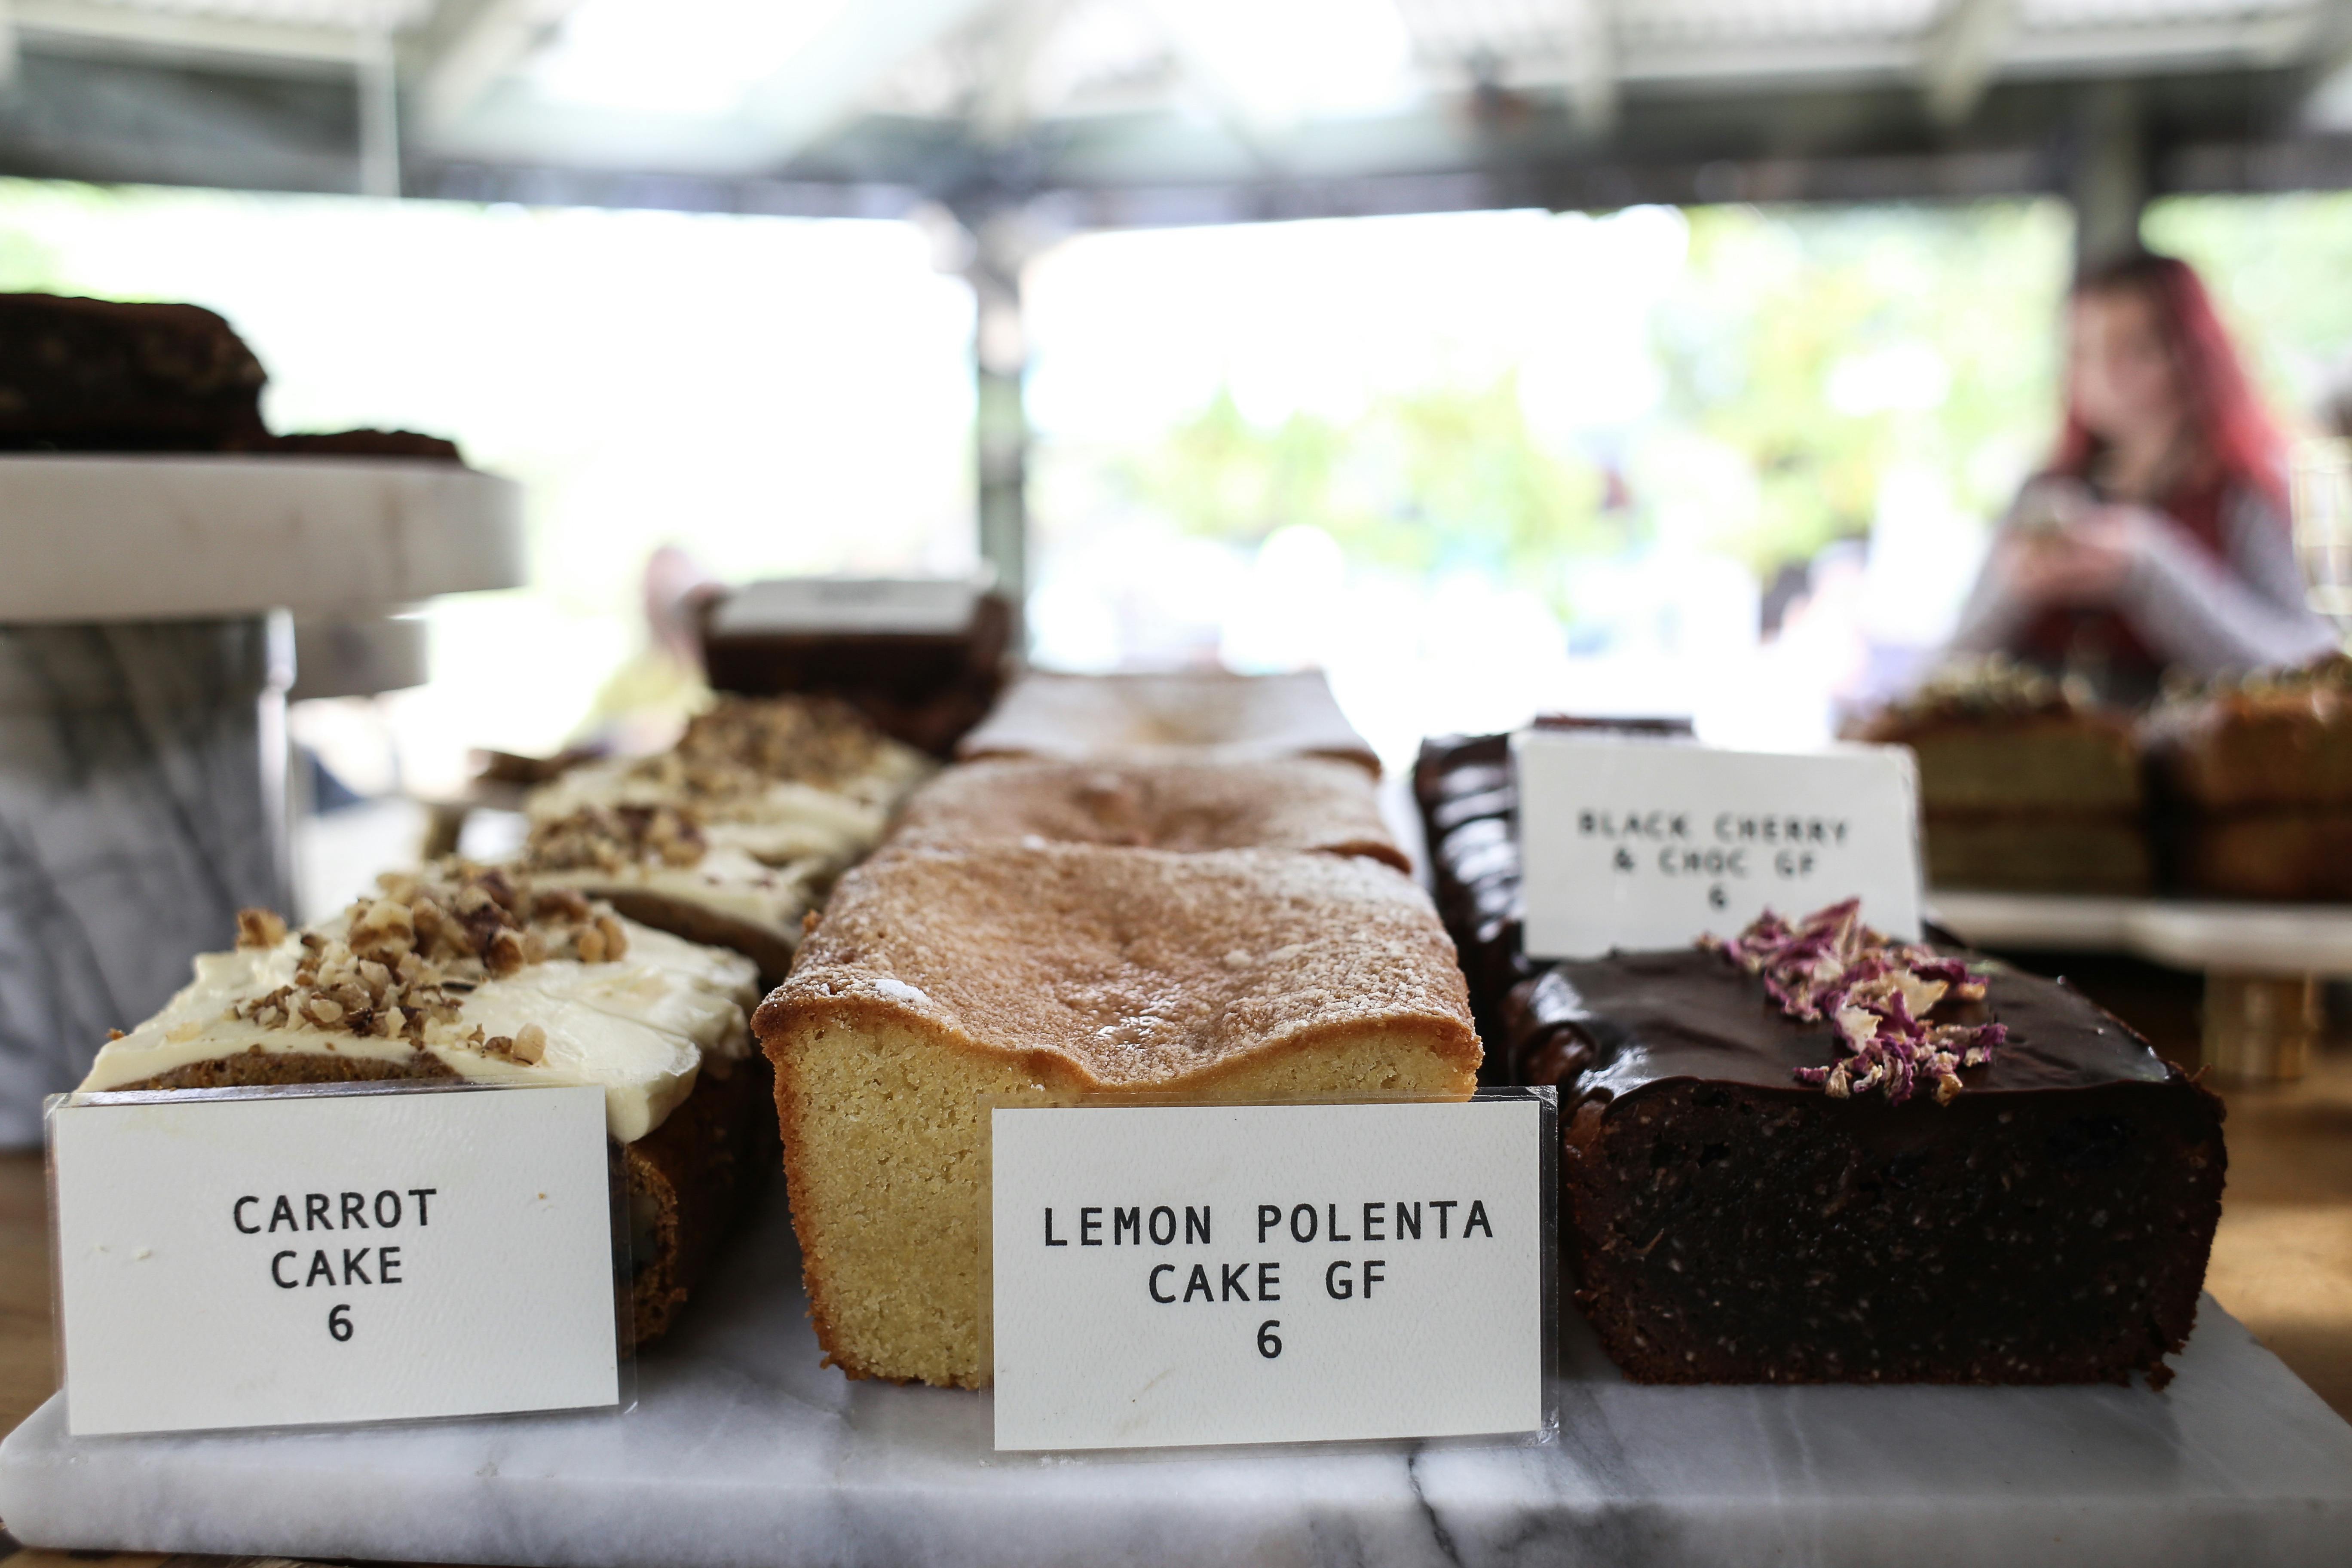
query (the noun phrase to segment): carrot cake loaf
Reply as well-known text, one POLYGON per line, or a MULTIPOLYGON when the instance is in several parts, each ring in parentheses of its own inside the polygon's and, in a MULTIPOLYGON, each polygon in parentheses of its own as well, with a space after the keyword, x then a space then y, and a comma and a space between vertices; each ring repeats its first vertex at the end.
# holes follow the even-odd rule
POLYGON ((1382 1097, 1468 1098, 1481 1056, 1452 948, 1426 898, 1408 878, 1368 859, 1251 849, 1187 853, 1087 845, 989 844, 959 850, 910 844, 846 874, 800 952, 792 977, 760 1007, 753 1025, 776 1070, 776 1100, 812 1315, 828 1361, 849 1374, 976 1388, 987 1380, 981 1318, 991 1100, 1052 1105, 1142 1095, 1211 1103, 1382 1097))
POLYGON ((847 706, 828 698, 729 699, 694 720, 673 750, 653 757, 602 763, 568 770, 528 798, 528 840, 517 864, 544 884, 577 888, 649 925, 695 941, 724 944, 753 957, 771 984, 784 975, 806 911, 822 900, 835 876, 875 847, 904 794, 936 769, 927 757, 882 735, 847 706))
POLYGON ((571 887, 611 904, 617 911, 653 928, 694 941, 730 948, 755 960, 763 983, 779 983, 788 970, 804 915, 820 901, 840 868, 833 855, 816 853, 766 860, 721 835, 716 841, 692 809, 663 805, 589 805, 562 816, 533 821, 518 864, 541 887, 571 887))
POLYGON ((1188 852, 1244 847, 1277 848, 1370 858, 1407 871, 1411 865, 1381 818, 1373 782, 1358 765, 1316 756, 1233 762, 1003 759, 970 763, 950 769, 910 796, 890 842, 965 846, 984 843, 1036 841, 1126 846, 1188 852))
POLYGON ((729 842, 769 865, 780 866, 814 859, 845 866, 877 843, 898 803, 936 766, 919 752, 886 737, 846 705, 829 698, 726 699, 692 721, 675 747, 655 756, 591 764, 570 771, 531 796, 525 808, 534 822, 555 821, 590 805, 672 806, 690 813, 711 842, 729 842))
POLYGON ((1350 762, 1378 775, 1379 758, 1341 713, 1323 673, 1312 670, 1255 677, 1218 671, 1157 674, 1080 675, 1033 672, 1013 686, 990 717, 960 743, 956 755, 964 760, 1011 755, 1087 759, 1129 753, 1226 760, 1294 756, 1328 756, 1350 762))
POLYGON ((495 1085, 594 1085, 604 1091, 608 1131, 625 1175, 638 1245, 634 1320, 640 1342, 665 1330, 709 1258, 772 1147, 765 1065, 751 1054, 744 1014, 756 996, 753 962, 645 927, 572 889, 544 887, 509 870, 455 862, 380 878, 380 892, 311 930, 289 930, 275 914, 245 910, 236 950, 198 957, 194 980, 154 1017, 102 1047, 82 1090, 157 1090, 403 1079, 459 1079, 495 1085))

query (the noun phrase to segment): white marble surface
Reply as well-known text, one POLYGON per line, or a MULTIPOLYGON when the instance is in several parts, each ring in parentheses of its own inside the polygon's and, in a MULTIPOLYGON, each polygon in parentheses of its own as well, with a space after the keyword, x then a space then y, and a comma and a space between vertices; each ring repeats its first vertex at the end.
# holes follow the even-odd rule
POLYGON ((2132 899, 1936 889, 1927 898, 1931 915, 1972 944, 1997 949, 2006 946, 2127 952, 2176 968, 2286 976, 2308 974, 2352 975, 2352 905, 2285 905, 2154 899, 2132 899))
POLYGON ((0 626, 0 1148, 38 1144, 42 1098, 75 1086, 111 1028, 131 1028, 187 982, 194 955, 232 943, 240 906, 285 907, 288 893, 284 804, 286 649, 259 616, 225 620, 0 626))
POLYGON ((114 621, 246 614, 280 607, 307 612, 331 612, 405 604, 443 593, 520 586, 527 574, 520 488, 511 480, 448 463, 412 459, 310 457, 13 454, 0 456, 0 513, 8 529, 7 570, 0 574, 0 622, 114 621))
POLYGON ((1057 1563, 1504 1564, 2115 1564, 2352 1563, 2352 1431, 2210 1300, 2171 1389, 1640 1388, 1621 1381, 1580 1333, 1569 1348, 1558 1445, 992 1461, 984 1395, 850 1384, 817 1365, 780 1193, 672 1341, 645 1359, 635 1412, 321 1433, 69 1441, 54 1399, 0 1445, 0 1515, 21 1540, 44 1546, 544 1564, 1057 1563))

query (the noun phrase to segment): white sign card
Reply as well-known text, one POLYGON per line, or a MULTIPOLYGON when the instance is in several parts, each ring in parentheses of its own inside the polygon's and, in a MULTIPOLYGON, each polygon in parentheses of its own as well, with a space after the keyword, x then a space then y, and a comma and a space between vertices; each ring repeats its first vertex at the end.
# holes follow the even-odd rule
POLYGON ((978 599, 992 585, 992 572, 965 577, 891 579, 813 576, 751 582, 721 601, 713 615, 712 630, 719 635, 854 635, 951 636, 964 633, 971 625, 978 599))
POLYGON ((536 1089, 303 1093, 54 1102, 48 1120, 59 1306, 68 1426, 75 1436, 435 1417, 613 1405, 621 1394, 604 1094, 593 1086, 536 1089))
POLYGON ((1685 946, 1703 934, 1733 935, 1768 908, 1792 918, 1856 895, 1867 922, 1901 939, 1918 937, 1921 903, 1915 763, 1905 747, 1849 745, 1814 753, 1742 752, 1631 736, 1536 730, 1512 736, 1524 891, 1524 948, 1531 958, 1565 959, 1685 946))
POLYGON ((1076 1449, 1529 1433, 1544 1426, 1549 1099, 1520 1091, 1462 1103, 994 1109, 992 1115, 993 1441, 999 1450, 1076 1449))

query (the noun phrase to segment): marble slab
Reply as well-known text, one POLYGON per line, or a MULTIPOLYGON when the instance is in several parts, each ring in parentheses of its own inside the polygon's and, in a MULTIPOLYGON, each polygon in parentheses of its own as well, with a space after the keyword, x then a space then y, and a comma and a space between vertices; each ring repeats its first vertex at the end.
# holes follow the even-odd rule
POLYGON ((0 1444, 0 1517, 28 1545, 218 1553, 560 1565, 1265 1563, 1270 1564, 2340 1564, 2352 1560, 2352 1431, 2209 1299, 2170 1389, 1648 1388, 1626 1384, 1578 1332, 1557 1385, 1561 1437, 1554 1447, 1384 1445, 1336 1450, 999 1459, 989 1452, 986 1395, 850 1383, 818 1365, 780 1191, 669 1342, 643 1358, 635 1411, 331 1432, 69 1440, 55 1398, 0 1444))
POLYGON ((1928 894, 1931 915, 1973 945, 1996 949, 2013 947, 2129 952, 2155 963, 2191 971, 2213 969, 2246 974, 2292 976, 2307 974, 2352 975, 2352 905, 2292 905, 2157 899, 2134 899, 1937 889, 1928 894))
POLYGON ((9 526, 7 571, 0 574, 0 623, 143 620, 247 614, 280 607, 304 612, 336 612, 405 604, 444 593, 520 586, 528 577, 520 487, 508 479, 449 463, 408 459, 310 457, 13 454, 0 456, 0 513, 9 526))
POLYGON ((219 620, 0 626, 0 1148, 38 1145, 42 1098, 76 1085, 111 1028, 131 1028, 188 981, 194 955, 232 944, 240 906, 288 907, 288 855, 284 805, 286 643, 260 616, 219 620))

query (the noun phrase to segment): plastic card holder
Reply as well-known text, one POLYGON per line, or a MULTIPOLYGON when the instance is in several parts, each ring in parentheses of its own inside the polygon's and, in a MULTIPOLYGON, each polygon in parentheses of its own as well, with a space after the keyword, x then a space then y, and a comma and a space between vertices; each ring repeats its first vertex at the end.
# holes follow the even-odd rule
POLYGON ((1558 1441, 1559 1122, 1552 1087, 1483 1088, 1468 1101, 1392 1098, 1211 1105, 1154 1098, 1105 1098, 1058 1109, 992 1098, 979 1277, 982 1357, 994 1373, 979 1462, 993 1466, 1146 1462, 1200 1454, 1393 1454, 1546 1446, 1558 1441), (1518 1413, 1486 1428, 1476 1415, 1503 1407, 1518 1413), (999 1221, 1021 1230, 999 1247, 999 1221), (1143 1111, 1122 1123, 1099 1112, 1143 1111))
POLYGON ((393 1425, 555 1410, 633 1409, 636 1399, 633 1288, 651 1235, 633 1215, 620 1149, 605 1136, 602 1089, 405 1080, 74 1093, 45 1102, 53 1322, 69 1430, 76 1438, 165 1432, 393 1425))

